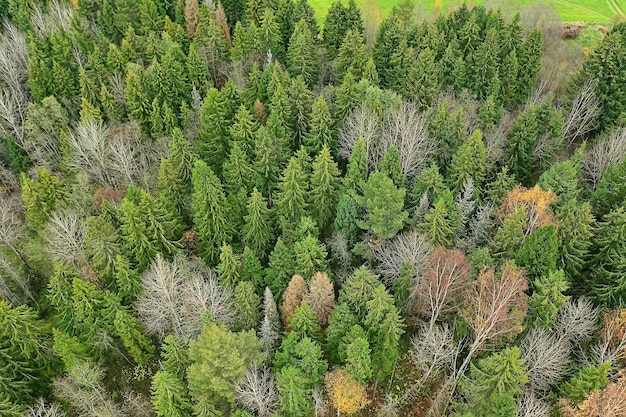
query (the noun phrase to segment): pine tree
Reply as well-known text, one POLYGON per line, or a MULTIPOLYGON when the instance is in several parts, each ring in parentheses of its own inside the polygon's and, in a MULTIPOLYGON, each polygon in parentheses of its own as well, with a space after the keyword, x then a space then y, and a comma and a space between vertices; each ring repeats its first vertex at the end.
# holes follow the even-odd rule
POLYGON ((303 168, 295 157, 292 157, 282 175, 278 187, 278 191, 275 196, 274 203, 277 217, 284 233, 294 229, 298 223, 300 219, 305 213, 306 206, 305 196, 308 190, 308 186, 303 168))
POLYGON ((312 108, 311 119, 309 123, 309 131, 304 138, 304 146, 311 157, 315 157, 324 147, 334 149, 336 145, 336 141, 333 130, 333 122, 328 105, 323 95, 320 95, 313 104, 312 108))
POLYGON ((338 202, 340 185, 339 180, 339 170, 331 155, 328 147, 325 145, 313 163, 313 173, 311 179, 311 186, 309 206, 311 207, 311 214, 317 222, 324 234, 328 233, 331 223, 335 217, 335 208, 338 202))
POLYGON ((402 188, 398 189, 394 184, 392 180, 383 173, 379 172, 375 172, 370 175, 368 181, 363 188, 363 192, 362 203, 365 208, 367 220, 360 226, 365 229, 370 229, 377 235, 383 238, 390 238, 396 235, 403 227, 404 221, 407 219, 408 215, 403 209, 406 190, 402 188))
POLYGON ((194 165, 193 176, 193 201, 192 206, 195 214, 194 223, 197 229, 198 237, 200 238, 203 252, 209 262, 214 264, 218 256, 218 249, 223 243, 230 241, 230 228, 227 221, 226 200, 220 181, 207 164, 202 161, 197 161, 194 165))
POLYGON ((235 299, 240 318, 241 320, 239 324, 242 330, 247 330, 256 329, 261 319, 260 309, 261 305, 261 301, 259 297, 255 292, 254 285, 248 281, 240 281, 235 288, 235 299))
POLYGON ((453 189, 457 192, 462 188, 466 181, 471 177, 476 187, 480 190, 485 177, 486 165, 486 148, 482 140, 482 134, 479 130, 475 130, 472 134, 456 151, 452 159, 450 174, 453 181, 453 189))
POLYGON ((530 311, 531 321, 536 324, 549 328, 553 326, 554 320, 558 312, 568 301, 570 297, 564 294, 568 289, 568 284, 563 271, 559 270, 550 272, 547 276, 543 276, 534 282, 534 291, 530 299, 529 307, 530 311))
POLYGON ((279 237, 269 258, 269 262, 268 267, 265 272, 266 280, 266 284, 276 296, 279 301, 283 292, 287 287, 292 277, 293 273, 294 255, 292 250, 286 246, 282 239, 279 237))
POLYGON ((167 371, 158 371, 154 376, 152 382, 152 401, 155 412, 158 417, 183 417, 191 415, 192 411, 191 403, 186 393, 184 382, 174 374, 167 371))

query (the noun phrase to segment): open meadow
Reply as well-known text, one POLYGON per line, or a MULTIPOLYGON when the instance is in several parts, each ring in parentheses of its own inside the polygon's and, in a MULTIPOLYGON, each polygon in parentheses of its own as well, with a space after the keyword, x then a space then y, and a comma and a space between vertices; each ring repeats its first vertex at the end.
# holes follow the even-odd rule
MULTIPOLYGON (((622 0, 549 0, 545 2, 554 6, 564 22, 577 22, 606 24, 618 19, 626 19, 626 3, 622 0)), ((403 0, 356 0, 361 7, 375 14, 383 16, 389 13, 393 6, 400 4, 403 0)), ((416 4, 417 11, 428 13, 438 10, 445 10, 462 4, 463 0, 418 0, 416 4)), ((537 0, 504 0, 497 2, 490 0, 473 0, 467 2, 468 5, 481 4, 497 5, 499 3, 509 9, 513 4, 521 6, 529 5, 537 0)), ((328 8, 334 0, 310 0, 309 3, 314 7, 317 17, 323 22, 328 8)))

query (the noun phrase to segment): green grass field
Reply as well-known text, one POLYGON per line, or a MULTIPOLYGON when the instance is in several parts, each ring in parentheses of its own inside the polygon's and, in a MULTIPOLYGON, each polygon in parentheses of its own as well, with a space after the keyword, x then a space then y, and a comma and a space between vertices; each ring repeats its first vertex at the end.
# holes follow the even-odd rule
MULTIPOLYGON (((574 22, 597 23, 603 24, 610 23, 617 18, 626 19, 626 1, 622 0, 546 0, 546 3, 554 5, 564 22, 574 22)), ((403 0, 356 0, 361 7, 376 15, 383 16, 387 15, 394 5, 400 4, 403 0)), ((444 10, 462 4, 464 0, 416 0, 416 8, 425 12, 433 12, 438 5, 444 10)), ((334 0, 308 0, 316 12, 317 17, 323 22, 327 9, 334 0)), ((536 0, 500 0, 508 9, 511 4, 527 5, 536 0)), ((468 5, 483 4, 486 0, 467 0, 468 5)), ((494 4, 493 0, 487 3, 494 4)), ((348 0, 343 0, 346 4, 348 0)))

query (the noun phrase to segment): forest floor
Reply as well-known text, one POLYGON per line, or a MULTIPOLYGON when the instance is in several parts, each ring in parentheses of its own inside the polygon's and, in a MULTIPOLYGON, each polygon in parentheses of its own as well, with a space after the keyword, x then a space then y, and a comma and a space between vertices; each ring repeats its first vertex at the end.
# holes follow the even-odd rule
MULTIPOLYGON (((626 19, 626 2, 622 0, 546 0, 542 2, 556 9, 563 22, 582 22, 590 24, 609 24, 615 21, 626 19)), ((485 4, 496 7, 501 5, 503 9, 511 10, 512 7, 520 7, 529 5, 538 1, 535 0, 416 0, 416 9, 417 13, 430 13, 437 10, 445 10, 460 5, 465 1, 468 5, 485 4)), ((376 16, 386 16, 394 6, 407 0, 355 0, 366 13, 370 13, 376 16)), ((323 22, 328 8, 334 0, 308 0, 314 9, 319 20, 323 22)), ((342 0, 345 4, 348 0, 342 0)))

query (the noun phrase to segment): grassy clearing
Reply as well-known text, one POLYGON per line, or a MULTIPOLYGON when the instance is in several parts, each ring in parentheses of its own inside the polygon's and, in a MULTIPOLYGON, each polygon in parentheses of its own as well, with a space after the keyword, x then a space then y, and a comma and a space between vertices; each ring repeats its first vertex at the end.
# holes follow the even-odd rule
MULTIPOLYGON (((626 4, 622 5, 624 0, 546 0, 546 4, 552 4, 559 13, 563 22, 579 22, 609 24, 617 18, 626 19, 626 4)), ((400 4, 403 0, 356 0, 363 10, 386 16, 394 6, 400 4)), ((438 10, 443 10, 463 4, 463 0, 417 0, 416 5, 417 11, 428 13, 438 10)), ((327 9, 334 0, 308 0, 314 9, 319 20, 323 22, 327 9)), ((536 0, 501 0, 501 4, 505 4, 508 9, 513 4, 524 6, 532 3, 536 0)), ((486 3, 493 5, 498 3, 488 0, 468 0, 467 5, 482 4, 486 3)), ((346 4, 348 0, 343 0, 346 4)))

